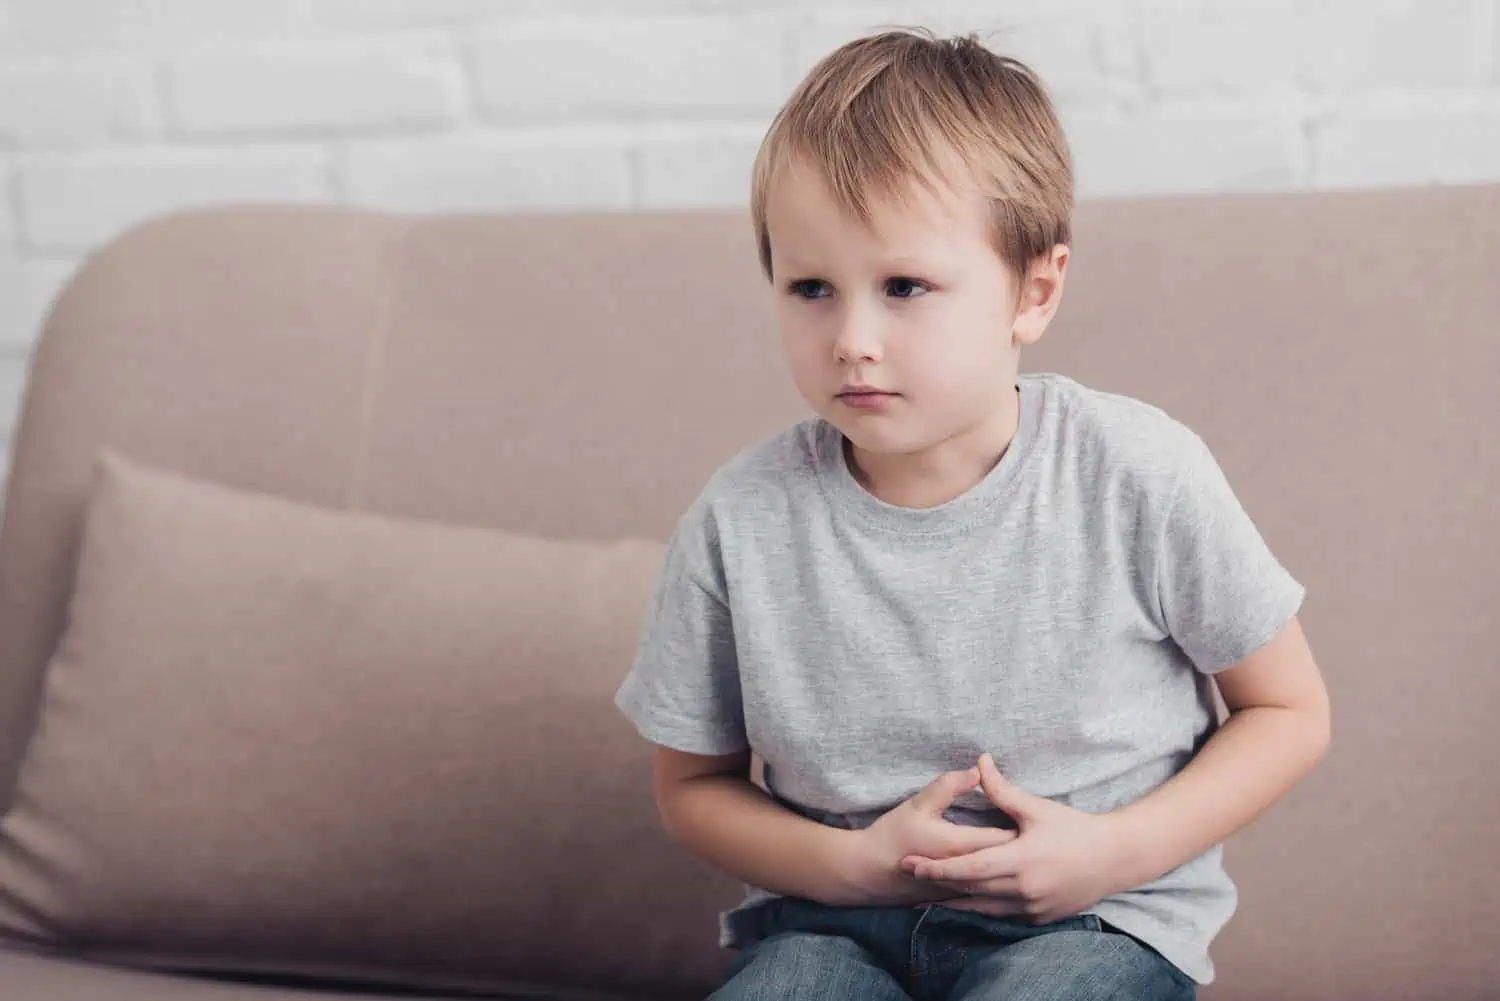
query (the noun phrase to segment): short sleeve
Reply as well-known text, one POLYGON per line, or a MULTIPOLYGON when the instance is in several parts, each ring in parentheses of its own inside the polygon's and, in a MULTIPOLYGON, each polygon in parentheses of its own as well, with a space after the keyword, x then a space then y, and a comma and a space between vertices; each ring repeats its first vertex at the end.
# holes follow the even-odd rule
POLYGON ((1191 434, 1176 476, 1161 528, 1157 553, 1158 595, 1165 629, 1200 671, 1212 674, 1237 664, 1275 637, 1290 621, 1302 604, 1306 590, 1275 557, 1201 437, 1191 434))
POLYGON ((747 748, 736 650, 719 549, 709 510, 700 502, 682 517, 669 543, 648 609, 632 667, 616 696, 615 703, 646 740, 672 749, 703 755, 731 754, 747 748))

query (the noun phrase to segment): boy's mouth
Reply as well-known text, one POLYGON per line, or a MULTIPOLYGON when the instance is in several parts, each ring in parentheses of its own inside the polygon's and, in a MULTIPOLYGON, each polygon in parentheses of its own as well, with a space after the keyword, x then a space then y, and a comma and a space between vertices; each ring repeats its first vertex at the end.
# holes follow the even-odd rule
POLYGON ((836 395, 836 399, 852 408, 870 410, 883 408, 899 397, 898 393, 865 385, 851 385, 843 388, 836 395))

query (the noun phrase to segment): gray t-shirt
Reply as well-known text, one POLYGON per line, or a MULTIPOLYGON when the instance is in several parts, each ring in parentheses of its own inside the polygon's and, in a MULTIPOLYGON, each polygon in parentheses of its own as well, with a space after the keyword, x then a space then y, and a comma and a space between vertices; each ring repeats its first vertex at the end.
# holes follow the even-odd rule
MULTIPOLYGON (((860 486, 847 467, 841 434, 814 418, 741 453, 718 471, 680 521, 670 543, 635 662, 615 701, 648 741, 695 754, 727 754, 749 748, 764 761, 769 791, 794 810, 834 826, 861 828, 926 785, 941 771, 971 767, 986 750, 1009 779, 1028 791, 1093 813, 1110 811, 1140 798, 1180 771, 1215 728, 1210 675, 1245 658, 1280 631, 1301 606, 1304 590, 1273 556, 1200 437, 1155 407, 1053 374, 1022 375, 1020 429, 999 464, 973 489, 940 507, 917 510, 887 505, 860 486)), ((1215 847, 1149 885, 1104 899, 1091 912, 1146 942, 1200 983, 1214 979, 1207 947, 1233 913, 1238 895, 1215 847)), ((960 800, 949 816, 960 822, 1014 826, 977 791, 960 800)), ((751 886, 741 910, 772 896, 751 886)), ((720 941, 734 946, 726 913, 720 941)))

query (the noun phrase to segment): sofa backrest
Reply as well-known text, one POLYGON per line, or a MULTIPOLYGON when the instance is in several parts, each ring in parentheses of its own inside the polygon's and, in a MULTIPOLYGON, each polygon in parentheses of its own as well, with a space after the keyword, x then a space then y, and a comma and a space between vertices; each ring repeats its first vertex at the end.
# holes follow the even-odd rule
MULTIPOLYGON (((1500 188, 1085 203, 1078 213, 1073 267, 1060 321, 1023 363, 1157 403, 1204 435, 1274 549, 1310 590, 1303 620, 1333 689, 1335 749, 1315 775, 1229 847, 1229 864, 1242 889, 1241 911, 1216 948, 1223 998, 1477 996, 1500 980, 1492 933, 1500 914, 1500 870, 1489 856, 1500 821, 1500 731, 1488 719, 1500 696, 1500 446, 1500 188)), ((94 455, 100 446, 205 478, 332 506, 569 536, 665 535, 712 468, 740 447, 803 415, 778 358, 769 294, 757 270, 749 223, 737 213, 407 219, 339 210, 245 209, 175 216, 133 231, 93 258, 63 296, 40 339, 18 434, 0 545, 0 805, 8 802, 48 656, 59 637, 94 455)), ((645 756, 621 764, 620 782, 640 787, 640 810, 652 810, 645 756)), ((704 868, 683 857, 682 879, 703 880, 704 868)), ((570 748, 538 749, 568 762, 570 748)))

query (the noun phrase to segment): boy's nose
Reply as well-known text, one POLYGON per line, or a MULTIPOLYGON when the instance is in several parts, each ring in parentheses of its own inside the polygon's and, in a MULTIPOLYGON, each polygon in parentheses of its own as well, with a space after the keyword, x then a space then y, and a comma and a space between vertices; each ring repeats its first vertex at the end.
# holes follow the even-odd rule
POLYGON ((854 364, 862 362, 879 362, 883 354, 878 333, 870 321, 851 311, 841 318, 834 345, 837 360, 843 364, 854 364))

